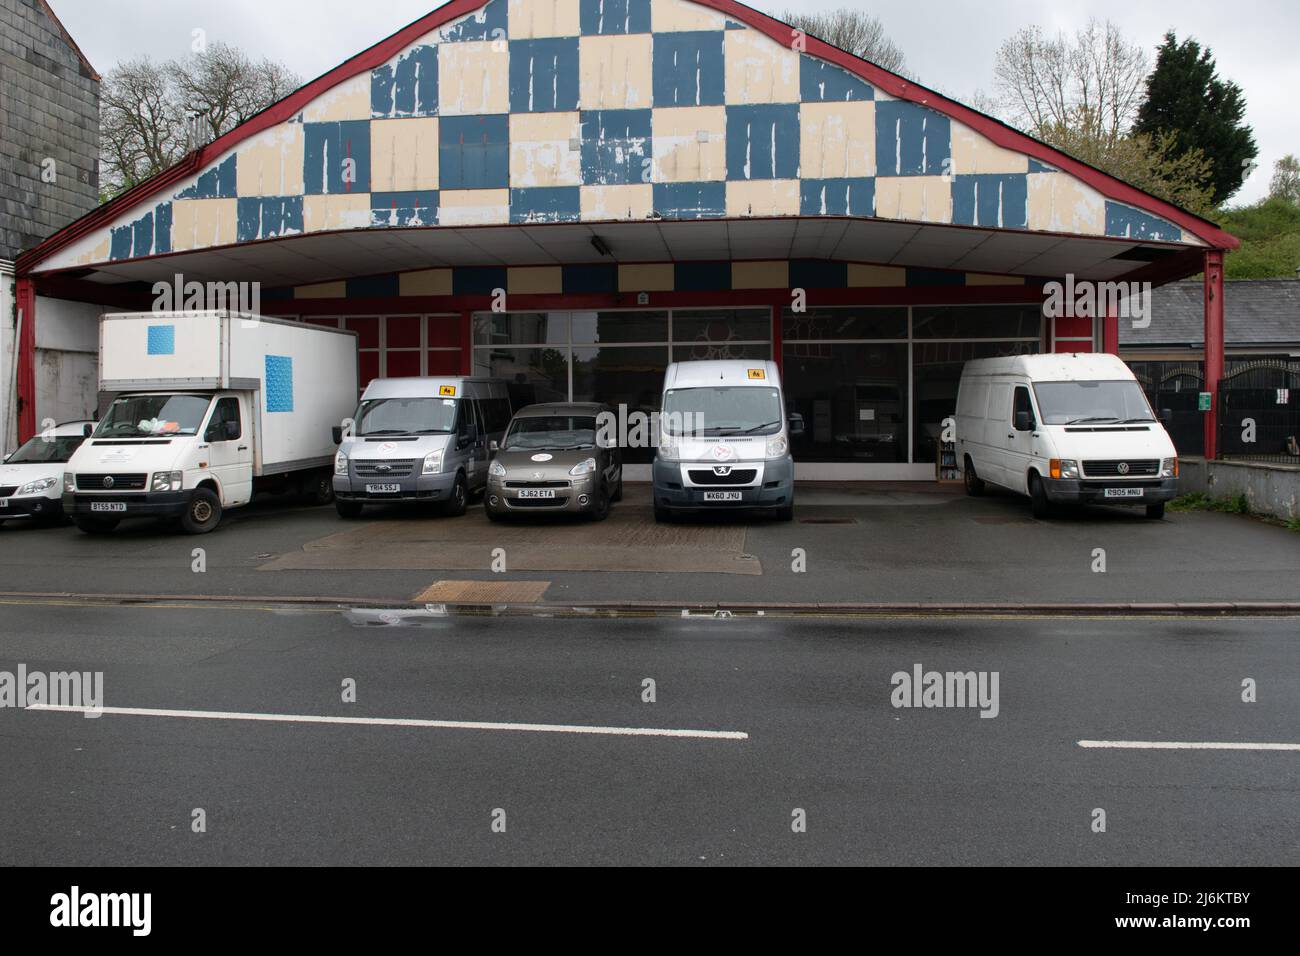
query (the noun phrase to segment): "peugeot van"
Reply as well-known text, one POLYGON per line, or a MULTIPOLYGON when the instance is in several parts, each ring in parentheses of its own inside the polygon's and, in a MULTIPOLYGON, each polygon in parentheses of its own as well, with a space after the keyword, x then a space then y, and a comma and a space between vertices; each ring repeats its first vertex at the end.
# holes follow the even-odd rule
POLYGON ((956 432, 957 451, 968 495, 980 495, 989 483, 1029 496, 1034 517, 1047 518, 1054 504, 1111 504, 1144 506, 1148 518, 1162 519, 1166 502, 1178 495, 1178 461, 1175 447, 1128 366, 1115 355, 1071 353, 1020 356, 974 360, 965 364, 957 397, 956 432))
POLYGON ((794 517, 794 465, 790 449, 790 437, 802 433, 802 420, 788 420, 778 367, 771 361, 711 360, 673 363, 666 370, 660 416, 660 438, 652 469, 655 520, 668 521, 676 512, 762 509, 787 522, 794 517))

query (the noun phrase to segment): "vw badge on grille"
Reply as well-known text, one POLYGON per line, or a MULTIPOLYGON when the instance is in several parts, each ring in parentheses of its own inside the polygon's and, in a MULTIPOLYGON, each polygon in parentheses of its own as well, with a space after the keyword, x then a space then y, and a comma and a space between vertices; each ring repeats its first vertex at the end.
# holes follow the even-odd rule
POLYGON ((111 475, 103 477, 102 483, 103 487, 107 489, 111 489, 114 485, 114 480, 111 475))
POLYGON ((1122 475, 1127 475, 1130 470, 1130 465, 1126 462, 1122 462, 1118 464, 1117 469, 1118 473, 1122 475))

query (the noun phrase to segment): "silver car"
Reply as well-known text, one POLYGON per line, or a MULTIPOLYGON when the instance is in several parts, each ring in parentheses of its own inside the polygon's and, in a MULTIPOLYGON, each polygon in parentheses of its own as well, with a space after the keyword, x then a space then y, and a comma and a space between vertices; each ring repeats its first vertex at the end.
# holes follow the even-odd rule
POLYGON ((515 414, 499 447, 494 444, 484 504, 487 516, 494 521, 511 514, 580 513, 594 520, 604 520, 612 503, 623 498, 622 458, 616 439, 599 434, 598 417, 613 410, 598 403, 554 403, 528 406, 515 414))

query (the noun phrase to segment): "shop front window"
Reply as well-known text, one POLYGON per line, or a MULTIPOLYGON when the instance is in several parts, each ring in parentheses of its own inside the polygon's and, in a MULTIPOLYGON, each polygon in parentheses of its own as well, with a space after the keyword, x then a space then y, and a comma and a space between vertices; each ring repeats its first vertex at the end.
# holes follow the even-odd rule
POLYGON ((908 347, 905 343, 833 344, 796 343, 785 347, 783 380, 788 408, 804 417, 805 433, 794 441, 793 450, 796 461, 815 462, 907 463, 908 457, 908 347))

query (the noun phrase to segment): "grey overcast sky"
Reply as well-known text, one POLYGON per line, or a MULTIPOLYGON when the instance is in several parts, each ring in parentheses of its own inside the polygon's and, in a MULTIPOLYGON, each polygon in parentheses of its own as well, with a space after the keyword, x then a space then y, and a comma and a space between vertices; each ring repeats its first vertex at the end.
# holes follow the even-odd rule
MULTIPOLYGON (((1036 23, 1048 30, 1072 31, 1092 17, 1114 20, 1130 39, 1153 51, 1170 27, 1182 38, 1191 35, 1213 49, 1221 75, 1238 83, 1246 93, 1248 115, 1260 148, 1259 167, 1233 202, 1250 203, 1265 196, 1274 162, 1287 153, 1300 154, 1300 54, 1300 3, 1290 0, 1073 0, 1066 2, 1019 0, 932 0, 923 4, 912 0, 791 0, 784 2, 751 3, 774 16, 792 8, 812 10, 864 6, 879 19, 906 54, 909 70, 921 83, 962 101, 978 90, 991 91, 994 55, 1001 42, 1021 27, 1036 23)), ((435 0, 50 0, 51 5, 98 71, 105 74, 117 62, 146 54, 160 60, 186 54, 195 28, 205 29, 209 41, 221 40, 284 63, 307 81, 441 5, 435 0)))

